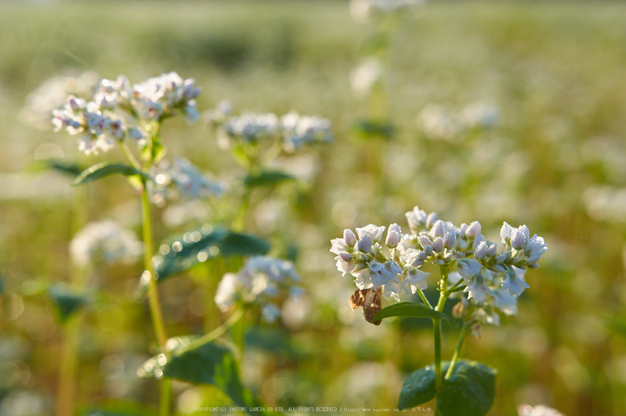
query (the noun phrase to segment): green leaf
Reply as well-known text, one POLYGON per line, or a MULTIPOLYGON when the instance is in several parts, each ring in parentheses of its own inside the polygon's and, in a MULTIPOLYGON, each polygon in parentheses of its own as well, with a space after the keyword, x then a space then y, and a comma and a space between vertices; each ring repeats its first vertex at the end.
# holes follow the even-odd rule
MULTIPOLYGON (((235 358, 229 349, 213 343, 208 343, 191 350, 175 351, 175 355, 161 368, 165 377, 173 378, 197 384, 211 384, 216 386, 226 394, 238 406, 252 407, 256 404, 251 392, 243 387, 239 378, 238 370, 235 358)), ((254 411, 249 414, 259 414, 254 411)))
POLYGON ((65 323, 75 312, 79 310, 87 304, 88 300, 84 295, 73 292, 65 286, 57 284, 53 284, 48 289, 48 294, 50 298, 55 304, 57 308, 59 318, 61 323, 65 323))
POLYGON ((48 159, 46 160, 41 160, 37 161, 30 165, 29 170, 33 172, 39 172, 45 170, 53 170, 75 177, 81 173, 85 169, 77 164, 66 161, 59 159, 48 159))
POLYGON ((86 184, 105 177, 115 174, 120 174, 126 176, 140 176, 146 179, 149 179, 144 173, 128 165, 117 163, 104 162, 92 166, 84 171, 73 181, 72 186, 76 186, 86 184))
POLYGON ((199 229, 190 231, 161 244, 161 247, 167 247, 166 254, 159 254, 153 257, 157 279, 160 282, 173 275, 186 271, 198 263, 221 254, 225 256, 235 256, 263 255, 269 252, 270 246, 268 242, 253 235, 237 233, 225 228, 216 228, 206 225, 199 229))
POLYGON ((266 241, 253 235, 240 233, 229 231, 220 243, 219 246, 223 255, 228 256, 236 255, 241 256, 248 256, 268 253, 270 249, 270 244, 266 241))
MULTIPOLYGON (((431 364, 412 373, 405 379, 400 395, 397 408, 402 410, 412 408, 429 401, 434 398, 436 393, 434 364, 431 364)), ((442 372, 445 374, 449 365, 449 361, 442 363, 442 372)))
POLYGON ((297 179, 295 177, 284 172, 275 170, 264 170, 257 174, 249 174, 244 178, 243 182, 246 187, 249 188, 261 187, 266 186, 273 187, 287 181, 293 181, 297 179))
POLYGON ((401 302, 390 305, 384 308, 375 315, 372 322, 377 322, 384 318, 397 316, 400 317, 407 317, 426 318, 434 320, 445 320, 452 326, 458 326, 457 322, 452 318, 446 314, 434 310, 423 304, 410 302, 401 302))
POLYGON ((443 387, 437 398, 437 406, 443 416, 455 416, 459 415, 470 416, 485 416, 492 407, 495 395, 495 383, 497 370, 476 361, 461 360, 458 361, 450 378, 444 380, 443 387))
POLYGON ((368 139, 379 138, 386 140, 392 139, 395 133, 395 129, 393 125, 387 122, 378 121, 372 120, 362 120, 354 125, 353 130, 357 135, 364 139, 368 139))

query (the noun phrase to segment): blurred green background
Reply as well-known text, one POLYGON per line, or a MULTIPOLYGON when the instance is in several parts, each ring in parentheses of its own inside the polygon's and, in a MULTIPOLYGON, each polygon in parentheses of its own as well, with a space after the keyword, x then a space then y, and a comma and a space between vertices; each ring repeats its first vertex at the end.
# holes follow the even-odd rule
MULTIPOLYGON (((94 71, 106 79, 124 73, 133 83, 172 70, 204 87, 197 107, 204 112, 226 98, 239 110, 283 114, 291 110, 328 117, 333 123, 337 141, 321 150, 296 156, 284 165, 313 176, 307 188, 258 193, 246 229, 270 238, 277 254, 294 256, 308 294, 299 305, 286 305, 293 319, 277 325, 258 324, 248 333, 243 378, 267 405, 394 407, 405 375, 433 361, 430 323, 399 319, 374 328, 347 306, 354 285, 335 270, 329 240, 340 236, 342 228, 396 222, 406 228, 404 213, 417 205, 457 224, 479 220, 487 237, 497 242, 501 223, 526 224, 550 245, 541 267, 526 274, 531 288, 522 294, 518 317, 505 318, 499 328, 484 326, 481 339, 470 338, 463 355, 499 368, 497 395, 491 415, 515 415, 517 403, 548 404, 568 415, 626 415, 626 287, 624 272, 626 257, 626 4, 591 2, 431 2, 399 28, 391 46, 393 74, 389 90, 389 117, 398 132, 392 140, 357 138, 352 125, 366 114, 366 104, 353 95, 348 82, 369 28, 351 20, 347 2, 337 1, 174 1, 0 2, 0 317, 0 416, 53 415, 61 330, 42 288, 50 282, 67 280, 71 220, 69 176, 31 171, 34 160, 59 151, 87 165, 88 159, 77 154, 74 138, 37 129, 37 122, 23 110, 29 93, 51 76, 94 71), (498 123, 492 128, 448 140, 430 137, 415 123, 419 113, 433 103, 456 113, 472 102, 487 102, 499 111, 498 123)), ((142 269, 139 264, 99 269, 92 278, 101 289, 88 309, 81 336, 78 402, 84 409, 131 401, 156 406, 156 383, 136 378, 136 368, 150 355, 144 346, 154 341, 146 304, 132 298, 142 269)), ((219 280, 210 262, 160 286, 169 335, 197 334, 220 323, 210 290, 219 280)), ((206 126, 177 120, 167 124, 163 136, 171 154, 182 154, 223 180, 241 174, 206 126)), ((110 218, 138 232, 140 208, 131 188, 113 178, 90 187, 89 220, 110 218)), ((192 415, 196 407, 228 403, 216 389, 175 384, 178 413, 192 415)), ((163 210, 156 224, 157 240, 184 229, 163 210)), ((452 355, 457 330, 444 326, 444 357, 452 355)), ((217 203, 227 213, 227 202, 217 203)))

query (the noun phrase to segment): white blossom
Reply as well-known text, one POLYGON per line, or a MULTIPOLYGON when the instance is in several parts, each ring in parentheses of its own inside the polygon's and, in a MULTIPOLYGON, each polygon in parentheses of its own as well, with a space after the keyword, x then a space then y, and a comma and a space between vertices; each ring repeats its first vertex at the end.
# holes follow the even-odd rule
POLYGON ((142 253, 142 243, 138 241, 134 233, 120 227, 112 221, 104 221, 90 223, 73 237, 69 248, 71 257, 73 262, 77 265, 83 267, 89 265, 94 265, 100 262, 109 264, 132 261, 142 253))

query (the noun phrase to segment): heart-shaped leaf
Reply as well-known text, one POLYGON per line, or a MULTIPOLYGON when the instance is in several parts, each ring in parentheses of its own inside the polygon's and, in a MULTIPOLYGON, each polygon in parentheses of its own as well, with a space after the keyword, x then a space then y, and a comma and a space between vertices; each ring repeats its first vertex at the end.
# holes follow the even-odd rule
POLYGON ((126 176, 140 176, 146 179, 149 179, 144 173, 128 165, 117 163, 104 162, 92 166, 80 173, 72 183, 72 186, 76 186, 86 184, 105 177, 116 174, 120 174, 126 176))
POLYGON ((458 325, 454 319, 448 315, 430 308, 424 304, 409 302, 400 302, 388 306, 384 308, 375 315, 372 322, 376 322, 387 317, 405 317, 426 318, 434 320, 445 320, 451 325, 456 327, 458 325))
POLYGON ((50 298, 55 304, 57 308, 59 318, 61 323, 65 323, 73 313, 79 310, 89 302, 84 295, 76 293, 65 287, 55 283, 48 288, 48 294, 50 298))
POLYGON ((437 407, 443 416, 456 416, 460 415, 469 416, 483 416, 487 414, 493 404, 495 393, 495 383, 497 370, 479 362, 466 360, 460 360, 457 363, 451 376, 443 382, 443 387, 437 398, 437 407))
MULTIPOLYGON (((400 395, 397 408, 402 410, 412 408, 429 401, 434 398, 436 393, 434 363, 411 373, 405 380, 400 395)), ((449 365, 449 362, 442 362, 442 372, 445 373, 449 365)))

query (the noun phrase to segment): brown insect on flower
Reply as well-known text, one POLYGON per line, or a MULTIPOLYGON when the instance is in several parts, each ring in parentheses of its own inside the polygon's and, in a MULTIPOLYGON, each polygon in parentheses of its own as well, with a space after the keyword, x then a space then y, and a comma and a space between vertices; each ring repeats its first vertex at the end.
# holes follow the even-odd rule
POLYGON ((360 290, 359 288, 350 296, 349 303, 352 309, 355 310, 362 307, 365 319, 369 322, 375 325, 380 325, 381 321, 373 322, 372 321, 374 317, 382 308, 382 287, 378 287, 377 289, 371 288, 360 290))

